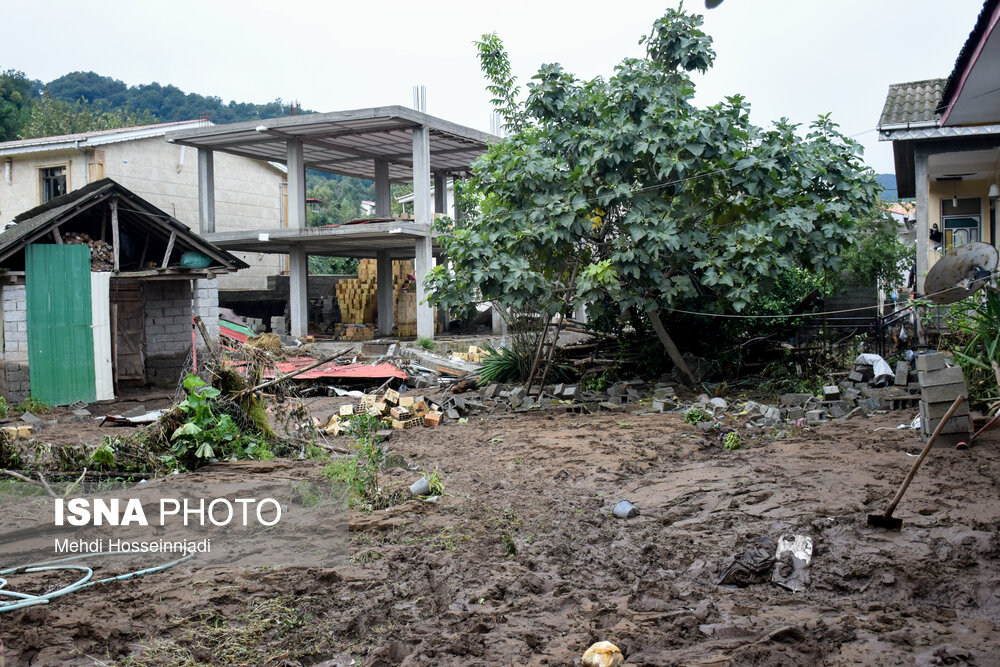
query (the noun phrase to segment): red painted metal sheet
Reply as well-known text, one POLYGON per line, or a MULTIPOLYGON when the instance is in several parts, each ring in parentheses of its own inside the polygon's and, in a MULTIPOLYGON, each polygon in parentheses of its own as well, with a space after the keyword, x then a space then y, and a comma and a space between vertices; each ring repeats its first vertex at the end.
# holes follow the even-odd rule
MULTIPOLYGON (((387 379, 392 378, 407 379, 407 374, 395 366, 389 363, 383 363, 374 365, 362 364, 350 364, 342 365, 332 362, 296 375, 293 379, 326 379, 331 378, 354 379, 387 379)), ((307 357, 298 357, 276 364, 278 374, 286 374, 313 363, 317 360, 307 357)), ((263 376, 267 378, 275 377, 274 368, 264 372, 263 376)))
POLYGON ((220 335, 224 337, 229 338, 244 343, 249 339, 248 335, 238 331, 231 329, 220 323, 220 335))

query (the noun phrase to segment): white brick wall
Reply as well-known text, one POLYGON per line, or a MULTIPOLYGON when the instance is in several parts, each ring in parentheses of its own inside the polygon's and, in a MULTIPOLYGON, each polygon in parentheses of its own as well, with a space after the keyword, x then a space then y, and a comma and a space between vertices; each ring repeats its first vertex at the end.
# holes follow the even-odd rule
POLYGON ((0 321, 0 339, 3 349, 3 359, 0 365, 0 390, 12 402, 23 400, 30 392, 30 382, 28 372, 28 355, 26 309, 26 290, 24 285, 4 285, 0 290, 0 306, 2 314, 0 321))

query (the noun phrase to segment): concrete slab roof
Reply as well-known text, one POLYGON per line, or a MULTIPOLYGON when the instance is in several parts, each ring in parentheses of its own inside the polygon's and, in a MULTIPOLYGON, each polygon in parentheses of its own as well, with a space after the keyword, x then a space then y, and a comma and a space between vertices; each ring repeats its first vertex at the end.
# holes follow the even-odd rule
POLYGON ((386 160, 389 166, 389 181, 409 182, 413 179, 412 130, 417 127, 427 127, 430 137, 430 171, 458 175, 468 172, 471 163, 499 138, 488 133, 462 126, 400 105, 355 110, 301 115, 191 129, 169 133, 166 138, 168 142, 285 164, 287 157, 287 140, 294 139, 302 140, 305 168, 371 180, 375 180, 375 160, 386 160))
POLYGON ((266 253, 288 253, 292 248, 303 247, 309 255, 324 255, 342 257, 375 258, 379 251, 388 251, 392 259, 410 259, 414 257, 416 239, 431 236, 433 253, 438 254, 442 248, 432 241, 436 236, 429 225, 403 220, 378 221, 322 227, 309 227, 304 229, 282 228, 267 230, 246 230, 234 232, 208 233, 203 237, 219 247, 231 251, 266 253))

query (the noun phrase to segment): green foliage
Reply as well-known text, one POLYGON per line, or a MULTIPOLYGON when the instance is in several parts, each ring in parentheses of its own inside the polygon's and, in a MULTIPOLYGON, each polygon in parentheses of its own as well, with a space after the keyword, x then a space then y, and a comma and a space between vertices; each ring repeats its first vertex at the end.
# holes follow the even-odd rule
POLYGON ((478 384, 483 385, 498 383, 511 383, 525 380, 530 372, 532 361, 532 352, 525 348, 506 347, 494 348, 489 345, 484 345, 483 349, 488 352, 488 356, 483 356, 478 374, 478 384))
POLYGON ((436 345, 433 339, 429 337, 418 337, 415 342, 417 346, 427 350, 432 351, 435 349, 436 345))
POLYGON ((698 408, 691 408, 685 412, 684 419, 685 423, 694 425, 700 423, 711 420, 711 416, 705 411, 698 408))
POLYGON ((895 222, 879 209, 876 215, 868 216, 860 221, 858 233, 853 244, 844 252, 845 270, 848 274, 859 278, 870 287, 882 286, 889 289, 900 285, 905 271, 913 261, 915 248, 904 243, 897 232, 895 222))
POLYGON ((357 275, 360 261, 356 258, 336 257, 331 257, 315 255, 308 256, 308 270, 311 275, 357 275))
POLYGON ((10 141, 18 138, 23 127, 27 122, 30 115, 32 105, 39 96, 40 82, 27 79, 24 73, 13 69, 0 72, 0 141, 10 141))
POLYGON ((216 123, 227 123, 272 118, 288 115, 290 105, 284 103, 280 98, 264 104, 225 102, 219 97, 184 92, 175 86, 155 83, 127 86, 124 82, 92 72, 70 72, 48 83, 47 88, 54 100, 71 103, 83 97, 90 103, 111 109, 129 107, 136 109, 146 109, 164 122, 191 120, 206 116, 216 123))
POLYGON ((442 496, 445 492, 445 485, 436 467, 432 473, 424 473, 422 476, 428 481, 429 491, 429 496, 442 496))
POLYGON ((1000 401, 1000 296, 991 292, 984 292, 977 296, 978 301, 972 309, 966 299, 951 306, 947 319, 947 325, 951 332, 951 343, 955 344, 954 359, 962 368, 970 393, 970 402, 984 404, 994 404, 1000 401))
POLYGON ((567 293, 600 317, 601 311, 651 313, 689 306, 697 312, 746 313, 755 301, 771 293, 781 276, 794 268, 813 275, 840 269, 843 253, 854 240, 856 222, 874 209, 878 187, 873 173, 862 164, 860 144, 841 134, 827 115, 805 128, 782 119, 767 130, 750 124, 748 103, 738 94, 705 109, 693 106, 694 85, 689 73, 710 68, 714 56, 699 17, 670 9, 644 40, 647 57, 624 59, 610 79, 578 80, 557 65, 544 65, 533 79, 524 103, 516 103, 518 91, 498 37, 489 34, 480 43, 480 58, 494 102, 514 132, 492 146, 474 166, 471 178, 456 187, 464 215, 460 222, 437 221, 451 269, 436 266, 426 282, 433 303, 467 317, 478 301, 493 301, 508 309, 555 313, 563 307, 567 293))
POLYGON ((0 396, 0 419, 6 418, 9 410, 9 406, 5 397, 0 396))
POLYGON ((180 466, 196 468, 214 458, 223 459, 234 457, 240 459, 269 460, 275 455, 262 434, 243 434, 231 416, 223 412, 218 403, 221 391, 208 385, 196 375, 190 374, 185 378, 183 386, 188 396, 177 406, 185 418, 184 422, 174 430, 170 437, 172 455, 180 466))
POLYGON ((723 445, 726 450, 734 450, 740 448, 743 443, 740 434, 734 430, 725 434, 723 438, 723 445))
POLYGON ((94 466, 99 469, 111 469, 115 468, 115 453, 113 448, 111 439, 105 438, 101 445, 91 454, 91 461, 94 466))
POLYGON ((128 107, 122 108, 110 108, 89 103, 83 98, 71 103, 53 99, 47 90, 39 102, 32 107, 28 121, 22 128, 20 135, 23 139, 145 125, 156 123, 157 119, 147 110, 136 111, 128 107))
POLYGON ((333 461, 324 468, 323 474, 330 480, 344 484, 348 489, 352 506, 368 509, 379 509, 391 504, 392 498, 384 493, 379 485, 379 473, 385 456, 382 446, 382 439, 376 435, 379 425, 379 420, 371 415, 363 414, 350 417, 347 421, 347 433, 354 436, 354 453, 333 461))
POLYGON ((49 414, 52 410, 52 405, 31 396, 29 396, 17 405, 16 409, 22 412, 30 412, 35 415, 44 414, 49 414))

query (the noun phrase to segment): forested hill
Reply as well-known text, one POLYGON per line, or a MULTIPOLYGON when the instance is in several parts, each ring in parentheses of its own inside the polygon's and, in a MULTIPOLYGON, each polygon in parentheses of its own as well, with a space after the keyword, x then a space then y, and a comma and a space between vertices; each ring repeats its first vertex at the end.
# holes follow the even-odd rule
POLYGON ((165 122, 196 119, 204 116, 218 124, 278 117, 289 114, 289 105, 280 99, 263 104, 230 101, 225 104, 221 98, 185 92, 173 85, 162 85, 156 82, 130 86, 119 80, 91 72, 71 72, 46 84, 49 93, 53 99, 70 103, 76 102, 82 97, 92 104, 112 108, 130 108, 137 111, 148 110, 159 122, 165 122))

